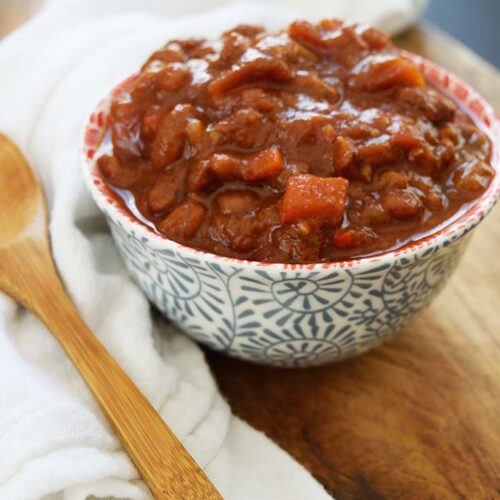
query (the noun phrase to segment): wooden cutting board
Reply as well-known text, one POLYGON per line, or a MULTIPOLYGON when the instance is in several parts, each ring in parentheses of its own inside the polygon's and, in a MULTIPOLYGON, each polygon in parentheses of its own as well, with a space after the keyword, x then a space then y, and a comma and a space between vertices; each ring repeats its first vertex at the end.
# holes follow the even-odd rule
MULTIPOLYGON (((266 434, 298 460, 338 499, 500 499, 500 206, 477 230, 456 274, 436 301, 400 335, 382 347, 354 360, 315 369, 287 370, 254 366, 207 351, 207 357, 222 391, 235 413, 266 434)), ((433 60, 461 76, 479 90, 500 113, 500 77, 496 70, 458 42, 431 28, 420 26, 396 40, 400 46, 433 60)))

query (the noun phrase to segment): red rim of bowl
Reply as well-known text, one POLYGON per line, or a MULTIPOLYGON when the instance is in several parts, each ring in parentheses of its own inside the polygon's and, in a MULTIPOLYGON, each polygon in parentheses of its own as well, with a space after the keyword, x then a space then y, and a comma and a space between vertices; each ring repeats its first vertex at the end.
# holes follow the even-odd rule
POLYGON ((359 266, 365 264, 383 263, 404 255, 423 252, 453 237, 459 238, 476 226, 493 207, 500 194, 500 153, 499 149, 500 135, 500 122, 491 106, 470 86, 461 79, 450 72, 426 59, 406 51, 402 51, 405 56, 415 62, 428 81, 441 88, 471 114, 476 122, 492 142, 492 165, 497 173, 486 192, 480 197, 473 201, 466 212, 440 229, 420 239, 408 243, 399 249, 368 256, 339 261, 297 264, 254 261, 222 256, 181 244, 164 237, 140 221, 125 207, 118 201, 100 172, 94 157, 107 125, 107 116, 111 99, 121 93, 134 74, 122 81, 102 100, 98 104, 85 123, 82 144, 82 165, 84 178, 93 198, 100 208, 125 225, 130 225, 136 234, 158 244, 189 253, 205 260, 213 260, 239 266, 265 267, 281 270, 318 270, 359 266))

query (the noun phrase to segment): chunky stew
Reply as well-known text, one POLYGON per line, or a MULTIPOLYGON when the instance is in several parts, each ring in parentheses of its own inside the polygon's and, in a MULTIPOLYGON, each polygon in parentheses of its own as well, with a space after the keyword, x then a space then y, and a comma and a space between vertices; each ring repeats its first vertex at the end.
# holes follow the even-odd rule
POLYGON ((118 196, 145 222, 168 239, 221 255, 270 262, 315 262, 345 259, 398 248, 431 232, 464 210, 470 201, 484 193, 495 173, 490 164, 491 144, 477 126, 451 99, 425 81, 420 71, 393 46, 387 34, 375 29, 337 20, 325 20, 316 25, 296 20, 285 32, 268 33, 258 26, 241 25, 223 34, 219 40, 173 40, 154 53, 111 106, 108 132, 97 159, 101 171, 118 196))

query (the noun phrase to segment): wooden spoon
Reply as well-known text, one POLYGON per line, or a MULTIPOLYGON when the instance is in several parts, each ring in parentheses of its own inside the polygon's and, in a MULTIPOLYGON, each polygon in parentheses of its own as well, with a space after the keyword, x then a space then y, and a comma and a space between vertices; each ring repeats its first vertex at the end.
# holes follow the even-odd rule
POLYGON ((17 147, 4 135, 0 134, 0 254, 0 288, 38 316, 54 334, 80 373, 114 428, 124 447, 156 498, 164 499, 222 499, 220 495, 172 432, 164 423, 151 405, 87 327, 64 289, 52 259, 48 235, 46 206, 42 188, 33 171, 17 147))

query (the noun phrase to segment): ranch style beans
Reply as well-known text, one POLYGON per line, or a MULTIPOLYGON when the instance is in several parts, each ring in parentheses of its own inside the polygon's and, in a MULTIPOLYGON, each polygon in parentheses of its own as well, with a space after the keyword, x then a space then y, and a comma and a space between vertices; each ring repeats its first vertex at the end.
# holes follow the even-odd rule
POLYGON ((387 251, 424 237, 460 213, 487 189, 495 173, 490 164, 491 144, 471 119, 452 99, 425 81, 418 68, 393 46, 388 35, 376 29, 333 19, 314 24, 297 20, 283 32, 269 33, 257 26, 239 25, 215 40, 195 39, 171 41, 151 56, 110 106, 109 129, 99 153, 98 165, 119 198, 160 234, 183 244, 225 256, 271 262, 298 263, 342 260, 387 251))

